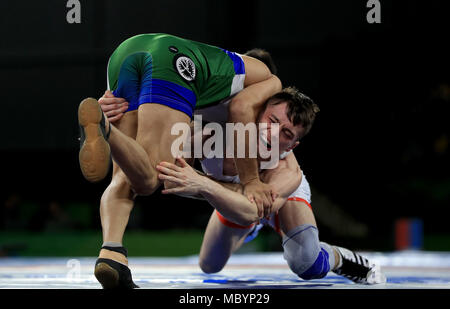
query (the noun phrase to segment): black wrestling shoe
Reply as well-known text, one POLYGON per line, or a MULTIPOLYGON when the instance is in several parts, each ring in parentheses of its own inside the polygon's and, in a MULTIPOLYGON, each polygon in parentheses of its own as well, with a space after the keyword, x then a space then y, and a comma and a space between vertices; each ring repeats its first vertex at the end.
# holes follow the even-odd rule
POLYGON ((381 269, 379 265, 371 262, 366 258, 356 253, 344 248, 333 246, 340 254, 341 261, 341 265, 336 269, 332 271, 337 274, 345 277, 357 283, 362 284, 373 284, 386 283, 386 279, 385 275, 381 271, 381 269))
MULTIPOLYGON (((130 269, 125 265, 110 259, 98 258, 95 265, 94 275, 100 283, 104 289, 129 289, 140 288, 133 282, 130 269)), ((109 247, 105 246, 101 248, 121 253, 127 257, 127 250, 123 247, 109 247)))
POLYGON ((94 98, 87 98, 80 103, 78 111, 78 118, 80 130, 80 143, 79 162, 81 170, 85 178, 91 182, 98 182, 105 178, 109 170, 111 158, 111 154, 110 147, 107 141, 112 127, 109 124, 109 130, 106 134, 106 120, 99 104, 94 98))

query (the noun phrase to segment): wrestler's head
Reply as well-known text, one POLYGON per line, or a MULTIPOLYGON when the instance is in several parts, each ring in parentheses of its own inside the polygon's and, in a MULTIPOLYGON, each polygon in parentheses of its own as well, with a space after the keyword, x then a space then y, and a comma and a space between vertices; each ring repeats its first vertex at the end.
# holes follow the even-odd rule
POLYGON ((277 73, 277 68, 269 52, 263 49, 259 48, 255 48, 246 52, 245 55, 248 56, 255 58, 263 62, 269 69, 272 74, 276 75, 277 73))
POLYGON ((293 149, 299 144, 299 140, 309 132, 314 122, 316 115, 319 111, 319 107, 307 96, 298 91, 295 87, 287 87, 267 100, 264 108, 259 114, 257 120, 258 128, 262 128, 260 124, 267 124, 267 130, 259 130, 259 137, 258 142, 263 143, 270 149, 272 136, 278 136, 279 149, 280 153, 287 152, 293 149), (278 128, 274 124, 278 124, 278 128))

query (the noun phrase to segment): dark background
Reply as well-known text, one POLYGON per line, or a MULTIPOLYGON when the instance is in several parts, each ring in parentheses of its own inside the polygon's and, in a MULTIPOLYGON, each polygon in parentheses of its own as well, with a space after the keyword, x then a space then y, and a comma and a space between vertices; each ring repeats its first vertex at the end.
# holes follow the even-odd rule
MULTIPOLYGON (((322 110, 313 128, 295 152, 313 189, 313 201, 322 239, 359 242, 360 248, 393 249, 393 225, 398 218, 421 218, 426 235, 450 235, 448 221, 450 201, 449 152, 449 114, 450 94, 448 37, 450 22, 448 1, 381 1, 381 24, 368 24, 366 1, 283 0, 197 1, 81 0, 81 24, 67 24, 66 0, 28 1, 1 0, 0 5, 0 37, 1 137, 0 150, 2 183, 0 200, 2 207, 0 227, 2 232, 21 231, 39 232, 47 229, 100 230, 98 210, 99 200, 108 180, 93 185, 84 180, 78 166, 78 127, 76 113, 80 101, 86 97, 101 97, 106 87, 106 64, 115 47, 129 37, 140 33, 163 32, 218 46, 241 53, 257 46, 271 52, 278 68, 279 76, 285 86, 294 85, 315 100, 322 110), (328 224, 326 204, 333 205, 351 221, 342 220, 342 229, 348 228, 348 221, 366 226, 363 233, 339 233, 339 226, 328 224), (73 208, 79 209, 79 218, 60 215, 73 208)), ((151 197, 139 198, 128 229, 155 230, 177 228, 205 228, 211 209, 206 203, 156 194, 151 197)))

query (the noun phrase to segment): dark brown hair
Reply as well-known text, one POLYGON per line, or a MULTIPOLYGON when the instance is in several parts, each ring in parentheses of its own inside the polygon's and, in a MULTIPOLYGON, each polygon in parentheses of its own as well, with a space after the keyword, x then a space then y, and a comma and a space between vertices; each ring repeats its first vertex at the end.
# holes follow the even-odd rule
POLYGON ((254 48, 246 52, 245 55, 255 58, 263 62, 269 69, 272 74, 276 75, 277 73, 277 68, 270 54, 270 53, 263 49, 258 48, 254 48))
POLYGON ((293 87, 286 87, 281 91, 277 93, 267 100, 267 104, 275 105, 287 102, 287 114, 288 118, 292 121, 293 125, 302 125, 305 130, 304 136, 309 132, 313 124, 317 114, 320 110, 318 106, 314 103, 312 99, 300 92, 297 88, 293 87))

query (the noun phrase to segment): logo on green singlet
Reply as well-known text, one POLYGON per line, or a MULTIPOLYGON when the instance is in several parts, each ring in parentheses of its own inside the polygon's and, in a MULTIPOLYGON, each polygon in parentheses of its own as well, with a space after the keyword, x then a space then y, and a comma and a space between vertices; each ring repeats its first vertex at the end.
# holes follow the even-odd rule
POLYGON ((179 56, 175 58, 174 63, 176 69, 180 76, 184 79, 189 82, 195 80, 196 74, 196 68, 194 62, 188 57, 183 55, 179 55, 179 56))
POLYGON ((169 51, 170 51, 174 53, 178 53, 178 48, 174 46, 169 46, 169 51))

